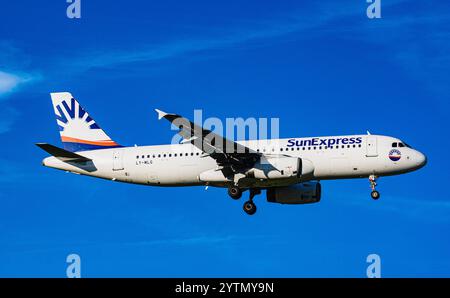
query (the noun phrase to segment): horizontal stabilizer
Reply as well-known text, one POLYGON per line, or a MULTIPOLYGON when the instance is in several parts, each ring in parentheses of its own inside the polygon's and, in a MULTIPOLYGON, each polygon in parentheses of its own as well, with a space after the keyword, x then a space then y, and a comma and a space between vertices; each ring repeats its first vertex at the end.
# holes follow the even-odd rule
POLYGON ((62 161, 67 162, 85 162, 90 161, 92 160, 88 158, 75 153, 63 149, 52 145, 47 143, 37 143, 36 145, 51 155, 57 158, 62 161))

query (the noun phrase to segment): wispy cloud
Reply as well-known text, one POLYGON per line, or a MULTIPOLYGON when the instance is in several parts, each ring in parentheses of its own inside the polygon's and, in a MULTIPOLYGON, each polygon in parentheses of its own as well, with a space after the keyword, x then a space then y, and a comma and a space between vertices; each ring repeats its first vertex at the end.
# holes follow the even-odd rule
MULTIPOLYGON (((10 107, 2 107, 0 104, 0 134, 6 133, 6 132, 10 131, 19 114, 16 110, 10 107)), ((2 170, 0 170, 0 174, 4 174, 1 171, 5 169, 5 165, 6 164, 2 163, 2 170)), ((2 178, 4 177, 0 178, 0 182, 4 179, 2 178)), ((6 173, 6 177, 8 176, 6 173)))
POLYGON ((4 41, 0 41, 0 124, 0 134, 10 131, 19 115, 19 112, 14 107, 11 97, 14 93, 18 92, 25 87, 42 79, 41 75, 37 72, 29 69, 30 60, 28 55, 24 54, 21 50, 9 43, 4 41))
POLYGON ((41 79, 41 75, 35 71, 29 68, 31 58, 20 49, 9 42, 4 41, 0 41, 0 100, 4 100, 9 95, 20 90, 23 87, 41 79))
POLYGON ((0 99, 4 98, 15 91, 18 91, 20 87, 37 79, 37 77, 30 74, 22 73, 17 73, 7 72, 0 70, 0 99))
POLYGON ((446 200, 433 200, 425 197, 421 199, 413 198, 401 198, 401 197, 385 195, 382 200, 381 204, 367 204, 367 200, 361 200, 361 197, 366 197, 365 194, 353 199, 339 200, 348 204, 360 207, 369 207, 381 211, 394 213, 403 216, 423 221, 436 222, 449 222, 450 220, 449 213, 450 215, 450 201, 446 200))
POLYGON ((79 249, 90 247, 110 247, 114 246, 119 247, 138 247, 161 246, 165 247, 184 246, 221 246, 229 244, 237 244, 243 241, 258 239, 269 239, 275 237, 272 235, 252 235, 248 236, 228 235, 208 235, 200 235, 189 237, 180 237, 144 240, 127 241, 103 242, 88 242, 66 243, 66 245, 61 245, 61 242, 48 248, 46 243, 21 243, 18 247, 14 247, 14 253, 32 253, 52 251, 63 251, 67 250, 67 246, 73 247, 79 249), (45 247, 39 248, 41 244, 45 244, 45 247), (34 247, 33 249, 29 249, 29 247, 34 247))
MULTIPOLYGON (((325 25, 345 19, 352 19, 358 22, 365 21, 366 5, 331 5, 327 3, 316 3, 307 11, 295 11, 265 19, 249 20, 244 24, 234 24, 225 28, 210 28, 209 32, 215 32, 208 36, 196 36, 186 39, 178 39, 155 44, 149 44, 138 47, 118 49, 87 50, 84 54, 77 56, 71 56, 70 59, 61 58, 60 63, 66 69, 76 72, 83 72, 93 68, 110 67, 126 64, 142 62, 147 63, 156 62, 176 57, 209 51, 229 49, 237 46, 251 44, 255 45, 268 44, 279 42, 281 38, 302 38, 306 36, 317 35, 330 32, 326 30, 316 30, 325 25)), ((384 9, 407 1, 405 0, 393 0, 383 5, 384 9)), ((332 27, 338 28, 333 30, 339 31, 341 24, 332 27)), ((364 26, 358 26, 358 31, 364 26)))
MULTIPOLYGON (((259 45, 264 42, 271 43, 279 41, 279 38, 288 37, 293 34, 316 28, 329 22, 337 18, 356 14, 355 7, 343 9, 339 6, 332 6, 334 11, 327 10, 322 7, 314 8, 314 12, 286 12, 285 14, 266 19, 250 20, 244 24, 235 24, 226 28, 209 28, 214 34, 207 36, 196 36, 186 39, 178 39, 156 44, 150 44, 142 46, 139 48, 127 48, 116 50, 105 49, 94 51, 88 51, 77 57, 70 57, 70 60, 61 60, 61 63, 73 71, 83 72, 92 68, 114 66, 122 64, 141 62, 154 62, 190 54, 212 50, 218 50, 229 49, 235 46, 251 43, 255 45, 259 45)), ((365 10, 357 10, 361 14, 365 14, 365 10)))
POLYGON ((69 61, 64 60, 60 62, 73 71, 83 72, 92 68, 114 66, 122 64, 141 62, 154 62, 208 50, 218 50, 249 42, 283 36, 315 25, 315 23, 296 19, 289 23, 283 23, 275 22, 258 29, 250 29, 236 28, 235 32, 226 33, 222 32, 219 36, 207 37, 199 37, 188 39, 180 39, 159 44, 153 44, 144 46, 139 49, 126 49, 111 51, 106 50, 98 51, 90 51, 78 57, 71 57, 69 61))

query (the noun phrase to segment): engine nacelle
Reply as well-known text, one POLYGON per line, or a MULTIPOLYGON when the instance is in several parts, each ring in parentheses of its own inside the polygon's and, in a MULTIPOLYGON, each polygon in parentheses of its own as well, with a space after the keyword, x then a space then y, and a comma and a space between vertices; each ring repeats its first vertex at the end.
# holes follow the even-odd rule
POLYGON ((300 179, 302 178, 306 179, 312 177, 314 170, 314 166, 311 161, 304 159, 292 157, 262 157, 260 161, 251 169, 246 173, 248 178, 263 179, 274 179, 291 178, 295 177, 300 179))
POLYGON ((267 200, 268 202, 284 204, 302 204, 315 203, 320 201, 321 197, 321 187, 320 183, 316 182, 307 182, 285 187, 279 187, 271 188, 267 189, 267 200))

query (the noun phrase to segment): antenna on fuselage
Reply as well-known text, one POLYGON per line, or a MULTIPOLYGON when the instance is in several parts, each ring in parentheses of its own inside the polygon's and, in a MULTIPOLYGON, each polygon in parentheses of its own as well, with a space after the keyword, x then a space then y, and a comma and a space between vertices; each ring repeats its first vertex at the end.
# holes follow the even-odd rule
POLYGON ((367 132, 367 135, 371 135, 370 131, 369 130, 365 131, 367 132))

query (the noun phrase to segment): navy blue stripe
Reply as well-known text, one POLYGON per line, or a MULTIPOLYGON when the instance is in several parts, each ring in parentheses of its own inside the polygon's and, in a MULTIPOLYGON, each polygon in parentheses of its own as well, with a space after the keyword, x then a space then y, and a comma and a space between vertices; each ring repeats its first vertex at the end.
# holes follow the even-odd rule
POLYGON ((63 142, 63 148, 68 151, 74 152, 81 151, 93 150, 104 149, 113 148, 124 147, 120 145, 108 146, 104 146, 88 144, 79 143, 69 142, 63 142))

